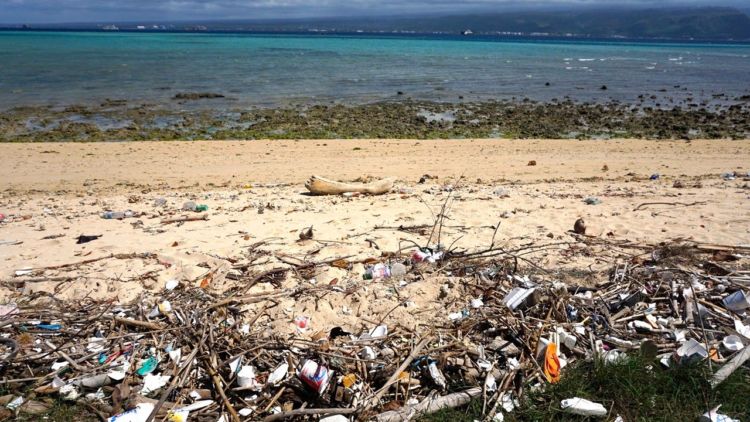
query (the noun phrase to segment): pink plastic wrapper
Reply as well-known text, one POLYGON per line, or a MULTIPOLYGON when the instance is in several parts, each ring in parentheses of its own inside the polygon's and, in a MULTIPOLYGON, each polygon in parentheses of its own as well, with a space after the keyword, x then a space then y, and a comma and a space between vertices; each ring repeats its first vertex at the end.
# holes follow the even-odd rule
POLYGON ((299 330, 304 331, 309 327, 310 318, 305 316, 297 316, 294 321, 295 325, 297 326, 299 330))
POLYGON ((412 258, 413 262, 417 263, 425 261, 429 256, 430 258, 430 254, 420 251, 422 250, 418 250, 413 253, 412 258))
POLYGON ((308 386, 319 394, 323 394, 328 386, 332 375, 332 371, 325 367, 311 360, 306 360, 302 366, 298 373, 299 378, 308 386))

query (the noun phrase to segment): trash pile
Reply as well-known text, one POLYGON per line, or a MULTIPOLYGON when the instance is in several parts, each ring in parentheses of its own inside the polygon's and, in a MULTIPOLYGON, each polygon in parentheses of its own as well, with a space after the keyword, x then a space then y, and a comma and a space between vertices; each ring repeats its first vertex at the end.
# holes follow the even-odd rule
MULTIPOLYGON (((351 274, 351 283, 312 284, 299 273, 320 266, 346 267, 346 260, 310 262, 260 272, 244 266, 236 287, 220 293, 212 292, 205 283, 183 283, 174 279, 162 292, 144 292, 136 302, 126 305, 84 298, 71 302, 58 301, 51 293, 20 297, 15 304, 0 305, 0 380, 7 395, 0 397, 6 414, 43 414, 58 400, 76 402, 108 421, 178 421, 303 420, 344 421, 351 420, 400 421, 482 399, 486 420, 501 421, 531 389, 558 382, 569 364, 592 358, 614 363, 637 351, 668 367, 704 360, 720 368, 710 382, 716 386, 750 358, 750 272, 746 268, 750 248, 687 244, 647 246, 570 234, 585 243, 608 242, 607 249, 622 251, 607 278, 585 285, 568 284, 527 258, 530 251, 542 251, 550 245, 527 245, 509 251, 495 246, 473 251, 415 247, 384 254, 361 274, 351 274), (316 333, 307 330, 310 320, 296 315, 297 336, 282 335, 257 322, 262 312, 248 312, 246 305, 263 303, 272 308, 277 299, 318 295, 412 275, 422 284, 443 274, 455 281, 442 289, 458 291, 462 304, 446 303, 446 312, 415 329, 389 323, 388 313, 361 332, 348 332, 343 326, 316 333), (302 277, 296 288, 281 288, 277 281, 286 277, 302 277), (280 287, 260 293, 248 293, 251 286, 266 282, 280 287)), ((565 412, 596 417, 609 414, 601 404, 573 396, 558 405, 565 412)), ((30 270, 17 274, 15 288, 41 272, 30 270)))

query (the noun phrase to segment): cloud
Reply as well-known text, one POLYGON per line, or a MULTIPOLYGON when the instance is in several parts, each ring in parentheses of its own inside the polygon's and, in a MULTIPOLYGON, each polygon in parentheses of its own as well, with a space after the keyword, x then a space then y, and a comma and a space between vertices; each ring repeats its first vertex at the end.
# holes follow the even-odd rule
MULTIPOLYGON (((11 23, 65 22, 148 21, 225 19, 253 19, 328 16, 369 15, 457 12, 477 10, 540 7, 629 5, 654 6, 653 0, 414 0, 200 0, 0 0, 0 22, 11 23)), ((717 5, 717 1, 701 0, 661 0, 659 5, 689 5, 708 4, 717 5)), ((745 0, 719 0, 719 4, 742 5, 745 0)))

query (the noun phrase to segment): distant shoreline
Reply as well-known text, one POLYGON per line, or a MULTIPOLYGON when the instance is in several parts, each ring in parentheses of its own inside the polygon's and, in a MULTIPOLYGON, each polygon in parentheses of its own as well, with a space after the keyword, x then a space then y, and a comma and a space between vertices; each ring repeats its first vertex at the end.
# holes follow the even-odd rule
POLYGON ((578 35, 573 36, 553 35, 510 35, 479 33, 468 36, 450 32, 416 32, 404 31, 400 32, 370 31, 357 32, 353 31, 312 31, 230 30, 202 30, 168 29, 162 30, 121 28, 117 30, 108 30, 96 28, 24 28, 8 26, 0 26, 0 34, 9 32, 70 33, 82 33, 115 34, 119 33, 136 34, 157 34, 226 35, 267 36, 271 35, 286 36, 354 37, 369 38, 404 39, 430 39, 448 41, 498 42, 559 43, 604 44, 614 44, 677 45, 745 46, 750 45, 750 39, 739 40, 716 38, 659 38, 605 37, 578 35))

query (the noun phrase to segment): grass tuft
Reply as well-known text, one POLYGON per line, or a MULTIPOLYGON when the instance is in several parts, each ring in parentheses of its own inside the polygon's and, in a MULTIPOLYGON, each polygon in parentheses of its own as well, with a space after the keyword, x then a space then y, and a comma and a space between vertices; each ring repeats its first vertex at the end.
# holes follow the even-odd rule
MULTIPOLYGON (((711 389, 707 381, 712 374, 706 364, 700 363, 690 366, 677 366, 667 369, 656 363, 634 356, 621 362, 610 364, 599 362, 583 362, 564 369, 560 383, 546 387, 545 391, 529 392, 519 408, 512 413, 505 415, 505 422, 540 421, 584 421, 588 418, 561 412, 560 401, 567 398, 580 397, 603 404, 610 411, 606 420, 614 420, 618 414, 627 422, 651 422, 694 421, 707 410, 721 404, 720 412, 740 420, 750 420, 750 371, 745 367, 738 370, 729 378, 715 389, 711 389)), ((424 417, 420 421, 466 421, 481 420, 482 399, 473 401, 466 409, 446 410, 424 417)))

